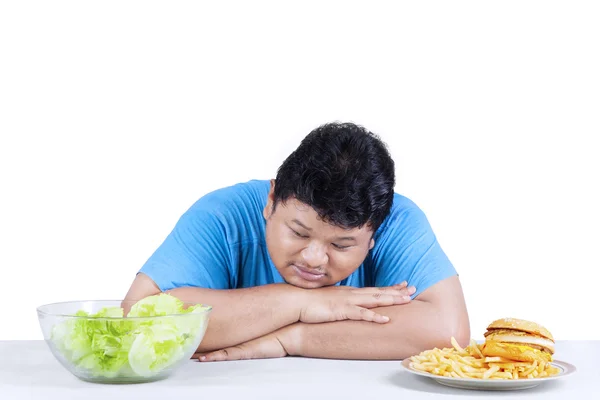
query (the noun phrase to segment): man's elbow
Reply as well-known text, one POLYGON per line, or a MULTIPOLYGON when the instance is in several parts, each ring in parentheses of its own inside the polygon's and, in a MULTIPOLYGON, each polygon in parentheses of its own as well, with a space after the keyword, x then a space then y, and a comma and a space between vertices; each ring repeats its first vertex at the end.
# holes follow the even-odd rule
POLYGON ((470 328, 468 324, 456 324, 452 328, 450 332, 450 337, 454 337, 457 342, 460 346, 464 348, 470 344, 471 335, 470 328))
POLYGON ((454 338, 460 347, 464 347, 468 346, 470 342, 470 330, 468 325, 464 325, 451 323, 438 325, 437 329, 430 331, 428 335, 422 335, 423 341, 421 345, 423 350, 437 348, 446 348, 453 347, 451 338, 454 338))
POLYGON ((438 290, 422 294, 422 304, 419 305, 423 323, 421 327, 425 332, 418 339, 422 348, 427 349, 452 347, 452 338, 454 338, 459 346, 464 348, 470 344, 471 337, 470 322, 467 309, 457 280, 453 279, 439 284, 438 290))
POLYGON ((448 318, 441 318, 436 320, 435 328, 430 330, 427 335, 423 335, 422 337, 426 343, 422 344, 425 349, 453 347, 451 339, 454 338, 458 344, 460 346, 464 348, 470 344, 471 334, 468 318, 457 315, 453 315, 448 318))

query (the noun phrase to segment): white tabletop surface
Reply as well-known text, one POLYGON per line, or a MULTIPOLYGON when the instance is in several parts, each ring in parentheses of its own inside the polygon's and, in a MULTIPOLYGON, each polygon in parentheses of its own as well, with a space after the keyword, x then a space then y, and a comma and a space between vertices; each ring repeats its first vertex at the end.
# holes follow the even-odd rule
POLYGON ((0 400, 38 399, 50 400, 79 399, 91 400, 144 399, 178 400, 183 399, 304 399, 359 399, 374 400, 403 399, 418 400, 437 396, 475 399, 502 397, 506 398, 551 399, 600 399, 600 341, 570 341, 557 343, 555 358, 577 366, 577 373, 558 380, 546 382, 535 388, 508 392, 486 392, 445 387, 428 378, 416 376, 402 370, 399 361, 354 361, 296 358, 200 363, 192 360, 168 378, 159 382, 129 385, 112 385, 96 384, 80 381, 63 368, 54 358, 43 341, 0 341, 0 400))

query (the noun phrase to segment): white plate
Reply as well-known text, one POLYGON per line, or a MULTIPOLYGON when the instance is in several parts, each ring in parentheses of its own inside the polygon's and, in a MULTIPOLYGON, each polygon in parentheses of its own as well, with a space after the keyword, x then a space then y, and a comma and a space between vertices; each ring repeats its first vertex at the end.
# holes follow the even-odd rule
POLYGON ((417 370, 410 367, 411 360, 408 358, 402 361, 402 365, 408 372, 433 379, 440 384, 457 388, 483 390, 513 390, 533 388, 545 382, 562 378, 576 372, 576 366, 562 361, 554 360, 551 364, 561 371, 557 374, 549 377, 526 379, 508 379, 504 380, 496 379, 459 378, 438 376, 427 372, 417 370))

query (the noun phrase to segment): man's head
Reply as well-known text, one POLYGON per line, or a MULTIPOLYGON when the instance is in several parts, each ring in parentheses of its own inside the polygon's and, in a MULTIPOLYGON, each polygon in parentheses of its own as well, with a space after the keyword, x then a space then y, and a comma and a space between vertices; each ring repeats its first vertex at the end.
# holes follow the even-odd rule
POLYGON ((374 244, 373 235, 389 213, 393 201, 395 180, 394 163, 385 146, 376 135, 359 126, 349 123, 330 123, 317 128, 304 138, 300 145, 281 165, 276 178, 272 183, 264 215, 267 221, 266 230, 266 241, 272 261, 280 273, 288 283, 305 288, 313 288, 332 285, 344 279, 358 268, 374 244))

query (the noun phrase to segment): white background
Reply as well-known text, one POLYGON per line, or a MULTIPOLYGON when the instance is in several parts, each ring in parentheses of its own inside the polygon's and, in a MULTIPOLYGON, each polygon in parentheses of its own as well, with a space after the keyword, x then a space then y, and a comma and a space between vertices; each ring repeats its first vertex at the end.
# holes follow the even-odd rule
POLYGON ((123 298, 136 272, 173 227, 180 215, 200 196, 213 189, 243 181, 273 178, 279 165, 313 127, 332 120, 354 121, 379 134, 388 144, 397 164, 397 191, 411 198, 425 211, 441 243, 461 275, 469 307, 473 336, 479 339, 490 320, 506 316, 532 319, 548 327, 558 339, 600 339, 597 280, 600 219, 600 159, 594 139, 600 132, 600 6, 594 1, 412 2, 252 2, 6 1, 0 7, 0 339, 41 339, 34 307, 57 300, 123 298))

